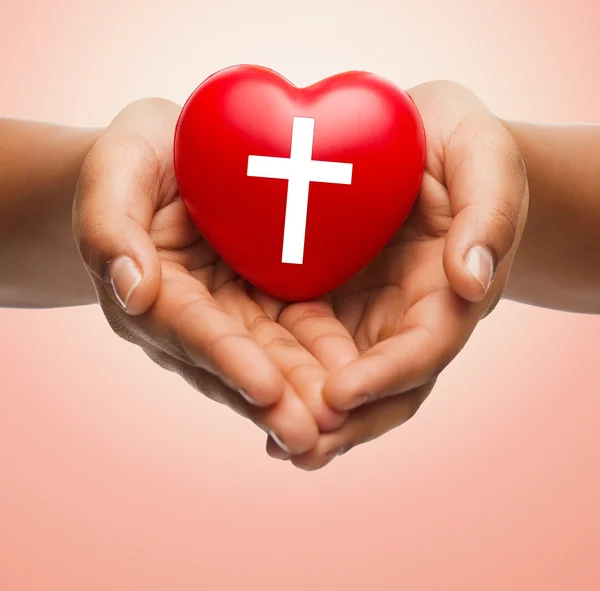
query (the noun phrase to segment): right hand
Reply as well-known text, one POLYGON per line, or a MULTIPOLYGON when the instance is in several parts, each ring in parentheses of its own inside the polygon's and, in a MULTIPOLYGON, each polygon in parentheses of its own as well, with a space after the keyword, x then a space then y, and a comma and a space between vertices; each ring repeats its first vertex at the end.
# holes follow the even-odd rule
POLYGON ((322 402, 321 388, 327 376, 325 368, 284 328, 257 303, 260 299, 231 268, 226 265, 206 242, 192 222, 178 193, 173 163, 173 137, 181 106, 159 99, 147 99, 130 104, 118 115, 91 150, 83 166, 74 204, 73 219, 75 237, 83 260, 94 283, 101 307, 113 330, 123 338, 138 345, 160 366, 181 375, 193 387, 249 418, 294 455, 306 452, 316 444, 320 432, 336 430, 344 423, 347 414, 332 411, 322 402))

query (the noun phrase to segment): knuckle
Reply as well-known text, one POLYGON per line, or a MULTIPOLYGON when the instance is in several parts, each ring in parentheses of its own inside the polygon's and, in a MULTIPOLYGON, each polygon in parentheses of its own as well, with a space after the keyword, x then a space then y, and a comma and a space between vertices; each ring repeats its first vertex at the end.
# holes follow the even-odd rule
POLYGON ((344 341, 353 342, 352 338, 349 335, 332 332, 324 332, 314 336, 310 343, 311 348, 315 348, 319 345, 324 344, 330 344, 336 338, 337 342, 344 341))
POLYGON ((101 239, 101 238, 110 227, 108 220, 101 216, 97 216, 87 212, 84 212, 79 218, 78 226, 77 227, 80 244, 89 248, 94 248, 101 239))
POLYGON ((263 327, 266 328, 272 325, 273 322, 267 315, 261 314, 249 321, 247 325, 247 329, 252 333, 260 331, 263 327))
POLYGON ((498 233, 499 239, 498 252, 495 253, 498 259, 502 258, 503 256, 516 240, 519 223, 519 213, 510 203, 505 200, 500 200, 494 204, 490 213, 491 222, 498 233))
POLYGON ((295 348, 300 347, 299 343, 295 339, 290 336, 280 335, 271 338, 262 345, 265 350, 275 348, 295 348))
POLYGON ((292 331, 296 329, 298 325, 307 321, 326 319, 331 317, 331 313, 325 308, 325 304, 314 302, 307 308, 305 303, 288 305, 282 312, 279 319, 282 324, 288 326, 289 330, 292 331))

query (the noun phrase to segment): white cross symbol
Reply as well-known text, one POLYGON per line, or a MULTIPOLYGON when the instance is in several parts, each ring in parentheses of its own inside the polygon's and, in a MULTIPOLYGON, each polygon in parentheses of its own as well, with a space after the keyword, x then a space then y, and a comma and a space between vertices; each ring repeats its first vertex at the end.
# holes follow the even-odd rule
POLYGON ((250 155, 248 159, 247 176, 288 180, 287 196, 283 240, 282 263, 295 264, 303 264, 306 225, 310 182, 318 182, 351 185, 353 164, 312 160, 315 120, 311 118, 294 117, 291 143, 290 158, 269 157, 250 155))

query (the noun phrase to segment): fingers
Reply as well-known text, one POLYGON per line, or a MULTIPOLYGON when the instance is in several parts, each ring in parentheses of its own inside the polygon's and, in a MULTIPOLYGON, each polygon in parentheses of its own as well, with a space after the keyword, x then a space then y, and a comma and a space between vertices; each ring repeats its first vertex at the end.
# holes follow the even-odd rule
POLYGON ((278 322, 292 334, 301 345, 322 364, 326 370, 331 371, 342 367, 353 361, 359 357, 359 352, 352 337, 346 328, 337 318, 331 306, 322 300, 304 303, 294 304, 285 308, 279 316, 278 322))
POLYGON ((388 398, 362 407, 353 411, 347 421, 342 428, 332 433, 322 434, 316 444, 307 453, 299 455, 293 457, 280 449, 272 438, 267 438, 267 452, 272 458, 283 460, 291 460, 294 466, 304 470, 311 471, 321 469, 338 456, 347 453, 350 449, 373 440, 410 420, 416 413, 433 388, 435 382, 431 382, 421 387, 401 395, 388 398))
POLYGON ((277 365, 286 380, 310 410, 320 430, 324 432, 339 428, 346 419, 346 414, 334 411, 323 402, 322 387, 327 377, 327 371, 283 326, 267 315, 262 307, 249 297, 242 281, 228 283, 215 296, 228 313, 246 327, 254 339, 277 365))
POLYGON ((396 395, 421 386, 435 378, 458 353, 465 344, 478 320, 477 311, 473 306, 461 298, 448 286, 424 298, 412 307, 399 331, 378 343, 353 362, 332 373, 324 385, 323 398, 335 410, 350 410, 368 402, 396 395))
POLYGON ((83 166, 74 204, 73 219, 75 237, 82 257, 96 284, 106 286, 117 302, 130 314, 137 315, 147 311, 158 294, 161 272, 158 255, 149 235, 152 218, 166 195, 172 196, 176 193, 172 160, 172 136, 180 108, 165 101, 142 101, 126 108, 115 120, 91 151, 83 166))
POLYGON ((449 281, 455 291, 462 297, 471 302, 479 302, 485 298, 498 267, 515 246, 525 220, 528 201, 527 181, 524 166, 515 142, 499 121, 488 115, 484 119, 477 117, 467 118, 451 137, 446 148, 446 178, 454 218, 447 236, 444 257, 444 267, 449 281))
POLYGON ((279 402, 285 393, 286 380, 274 361, 255 340, 249 331, 236 318, 232 316, 215 300, 202 284, 177 265, 164 264, 162 271, 162 286, 153 306, 145 315, 138 317, 136 326, 146 340, 167 353, 187 363, 195 365, 216 375, 247 400, 258 406, 268 406, 279 402))
POLYGON ((213 400, 229 407, 242 416, 252 421, 267 433, 272 440, 276 441, 281 452, 289 457, 307 452, 316 444, 318 437, 318 429, 309 411, 289 386, 278 403, 268 408, 258 408, 244 400, 239 393, 225 385, 221 379, 207 371, 187 364, 153 348, 149 348, 146 352, 153 361, 163 368, 178 374, 195 389, 213 400))

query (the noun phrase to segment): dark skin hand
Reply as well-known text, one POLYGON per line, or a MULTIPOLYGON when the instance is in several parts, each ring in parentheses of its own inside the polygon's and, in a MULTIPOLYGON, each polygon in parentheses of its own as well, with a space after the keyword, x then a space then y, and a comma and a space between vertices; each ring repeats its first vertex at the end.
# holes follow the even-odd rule
POLYGON ((1 305, 25 307, 73 306, 98 301, 115 332, 142 347, 158 364, 182 375, 192 386, 231 407, 277 438, 268 437, 267 452, 305 469, 319 469, 339 453, 381 435, 410 418, 430 392, 437 376, 462 348, 478 321, 491 311, 501 297, 576 312, 595 313, 600 309, 599 248, 594 247, 600 224, 600 178, 597 165, 600 127, 591 125, 556 126, 501 122, 467 89, 450 82, 431 82, 409 91, 423 116, 428 142, 425 181, 412 214, 385 250, 364 270, 344 286, 318 301, 288 305, 256 292, 226 266, 195 230, 177 193, 172 164, 172 137, 180 106, 163 100, 138 101, 125 109, 106 130, 87 130, 0 119, 0 224, 1 305), (521 241, 526 214, 529 220, 521 241), (532 192, 529 212, 529 180, 532 192))
POLYGON ((243 281, 219 258, 194 227, 178 194, 172 159, 172 138, 180 107, 167 101, 153 99, 133 103, 119 115, 91 150, 83 166, 73 210, 74 234, 83 259, 94 283, 100 304, 110 324, 118 335, 138 345, 160 366, 180 374, 190 384, 210 397, 229 406, 271 434, 291 453, 303 453, 314 447, 320 433, 340 427, 347 413, 333 411, 322 402, 321 387, 327 371, 284 327, 267 316, 243 281))
POLYGON ((190 384, 247 417, 269 433, 268 452, 305 469, 319 469, 340 452, 378 436, 410 418, 425 399, 443 368, 459 353, 479 321, 501 296, 522 230, 527 208, 527 180, 517 147, 505 128, 472 93, 456 84, 430 83, 410 91, 425 122, 428 144, 426 170, 421 192, 409 219, 379 256, 351 281, 321 300, 287 305, 252 289, 218 257, 195 229, 178 195, 172 160, 172 137, 181 107, 161 100, 140 101, 125 109, 97 142, 84 164, 74 206, 75 237, 108 321, 118 334, 142 347, 156 363, 183 376, 190 384))
MULTIPOLYGON (((410 91, 424 119, 428 141, 426 171, 420 194, 408 220, 372 264, 322 302, 296 304, 283 308, 271 302, 268 313, 286 327, 330 372, 323 389, 325 402, 337 410, 351 411, 348 421, 336 432, 323 434, 314 450, 292 459, 295 465, 308 469, 320 468, 341 452, 380 436, 413 416, 431 391, 439 374, 465 345, 480 319, 489 313, 501 298, 524 226, 528 203, 527 177, 516 144, 499 121, 467 90, 455 84, 442 82, 424 85, 410 91), (477 278, 470 273, 466 254, 472 246, 484 247, 492 256, 489 269, 484 261, 470 268, 480 271, 477 278), (349 342, 355 343, 354 359, 349 365, 337 358, 337 351, 347 351, 349 342)), ((291 459, 270 440, 267 445, 268 454, 283 459, 291 459)))

